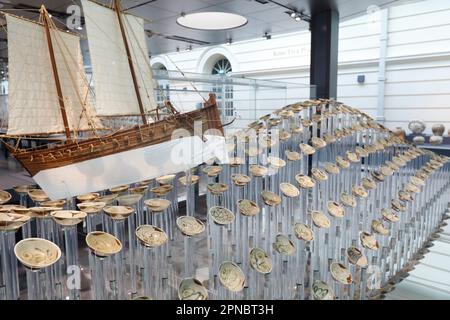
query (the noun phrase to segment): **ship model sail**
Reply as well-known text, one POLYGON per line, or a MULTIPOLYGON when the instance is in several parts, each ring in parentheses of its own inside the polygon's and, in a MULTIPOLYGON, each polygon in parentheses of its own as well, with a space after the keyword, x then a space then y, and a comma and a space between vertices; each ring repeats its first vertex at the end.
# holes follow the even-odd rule
POLYGON ((8 37, 9 81, 8 127, 7 136, 19 139, 41 136, 61 137, 57 142, 31 149, 22 149, 7 144, 7 148, 52 199, 64 198, 119 185, 153 178, 159 175, 180 171, 199 164, 204 160, 205 154, 190 155, 189 161, 177 159, 173 156, 174 149, 181 143, 197 146, 201 153, 206 153, 218 143, 223 143, 223 134, 219 111, 213 94, 202 109, 180 114, 168 101, 164 107, 158 107, 154 95, 152 74, 148 58, 143 19, 123 13, 117 0, 112 8, 86 0, 82 0, 87 32, 95 92, 95 101, 85 75, 79 39, 77 35, 58 29, 43 6, 40 11, 40 21, 36 22, 6 14, 8 37), (138 120, 138 124, 126 128, 110 129, 104 120, 131 117, 138 120), (179 129, 184 129, 192 135, 173 140, 173 135, 179 129), (212 129, 212 133, 207 138, 201 134, 212 129), (209 148, 204 146, 209 139, 209 148))

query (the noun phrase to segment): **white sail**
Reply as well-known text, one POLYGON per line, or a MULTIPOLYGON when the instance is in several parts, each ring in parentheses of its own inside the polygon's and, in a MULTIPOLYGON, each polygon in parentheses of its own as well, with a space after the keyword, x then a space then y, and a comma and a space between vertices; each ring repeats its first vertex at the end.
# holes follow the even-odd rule
MULTIPOLYGON (((19 135, 64 132, 64 127, 50 57, 45 30, 43 25, 12 16, 6 14, 8 35, 9 82, 8 115, 8 135, 19 135)), ((78 37, 52 28, 51 33, 54 53, 64 99, 65 107, 70 129, 74 131, 91 129, 88 119, 94 122, 93 126, 101 127, 95 116, 87 86, 84 77, 81 51, 78 37)))
MULTIPOLYGON (((96 108, 98 115, 115 115, 140 114, 138 102, 123 38, 121 31, 117 13, 113 10, 88 0, 82 0, 83 9, 86 25, 95 91, 96 108)), ((123 13, 123 22, 140 93, 145 110, 151 110, 156 108, 156 102, 154 96, 152 74, 149 66, 144 29, 142 19, 123 13)))
POLYGON ((136 68, 136 75, 144 108, 146 112, 154 110, 157 106, 157 103, 155 97, 153 76, 150 64, 146 39, 146 35, 144 29, 144 20, 134 15, 123 14, 123 19, 127 35, 129 45, 133 61, 136 68))

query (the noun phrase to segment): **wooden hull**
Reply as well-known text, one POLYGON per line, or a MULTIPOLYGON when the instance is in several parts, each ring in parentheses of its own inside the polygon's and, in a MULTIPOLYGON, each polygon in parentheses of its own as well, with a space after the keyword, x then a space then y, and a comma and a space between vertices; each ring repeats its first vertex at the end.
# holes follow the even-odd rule
POLYGON ((145 125, 136 126, 128 129, 120 130, 115 133, 97 138, 93 138, 81 141, 56 145, 43 149, 39 148, 32 150, 10 150, 14 156, 33 177, 43 170, 51 169, 66 166, 77 163, 110 155, 157 144, 168 141, 172 139, 172 133, 177 129, 186 129, 190 134, 194 134, 194 126, 196 122, 201 122, 202 131, 197 134, 202 134, 209 129, 214 129, 218 130, 223 134, 222 125, 220 119, 220 114, 216 104, 214 104, 198 110, 182 114, 178 114, 166 119, 145 125))

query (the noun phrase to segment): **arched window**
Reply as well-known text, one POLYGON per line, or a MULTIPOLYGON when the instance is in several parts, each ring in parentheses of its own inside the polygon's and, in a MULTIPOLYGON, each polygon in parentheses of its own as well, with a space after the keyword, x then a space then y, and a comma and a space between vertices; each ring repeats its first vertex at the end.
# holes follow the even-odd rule
POLYGON ((224 58, 219 60, 214 64, 212 71, 212 74, 215 75, 219 74, 220 75, 225 75, 231 72, 232 72, 232 68, 231 64, 228 59, 224 58))
MULTIPOLYGON (((222 108, 224 116, 230 117, 234 116, 233 95, 233 86, 228 84, 224 84, 220 85, 214 85, 212 91, 216 93, 220 108, 222 108)), ((213 66, 211 71, 212 75, 216 75, 225 76, 231 72, 232 72, 232 68, 231 64, 229 60, 225 58, 219 58, 213 66)))

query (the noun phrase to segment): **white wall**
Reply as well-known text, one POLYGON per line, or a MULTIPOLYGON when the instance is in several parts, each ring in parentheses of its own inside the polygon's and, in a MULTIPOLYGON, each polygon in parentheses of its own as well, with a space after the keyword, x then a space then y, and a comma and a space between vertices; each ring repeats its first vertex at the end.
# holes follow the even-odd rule
MULTIPOLYGON (((380 33, 382 26, 381 11, 340 23, 339 38, 338 100, 362 109, 376 117, 380 100, 384 103, 384 114, 386 126, 393 128, 399 126, 406 128, 409 121, 413 119, 421 119, 427 122, 429 132, 433 123, 443 123, 450 129, 450 0, 427 0, 383 10, 388 10, 385 97, 378 97, 379 86, 384 84, 379 81, 380 33), (357 84, 357 75, 365 75, 365 84, 357 84)), ((226 56, 232 64, 234 75, 258 79, 269 79, 309 85, 310 35, 308 31, 290 34, 273 36, 271 40, 259 39, 220 46, 199 48, 189 52, 174 53, 153 57, 152 62, 163 62, 167 69, 175 69, 174 64, 183 71, 198 72, 208 72, 207 65, 219 55, 226 56)), ((306 98, 307 89, 286 94, 292 98, 306 98)))

